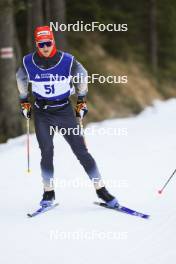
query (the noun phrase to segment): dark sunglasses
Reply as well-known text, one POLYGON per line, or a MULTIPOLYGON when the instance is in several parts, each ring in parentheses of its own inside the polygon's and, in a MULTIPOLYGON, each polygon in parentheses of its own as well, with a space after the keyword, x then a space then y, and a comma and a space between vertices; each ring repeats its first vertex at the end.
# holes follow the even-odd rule
POLYGON ((39 42, 38 45, 39 48, 44 48, 45 44, 47 47, 51 47, 53 43, 51 42, 53 41, 48 41, 46 42, 39 42))

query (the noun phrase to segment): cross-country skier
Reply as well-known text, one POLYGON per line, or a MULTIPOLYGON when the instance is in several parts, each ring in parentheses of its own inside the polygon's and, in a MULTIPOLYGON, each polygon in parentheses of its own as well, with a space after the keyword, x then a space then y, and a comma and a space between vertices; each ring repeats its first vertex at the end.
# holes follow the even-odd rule
MULTIPOLYGON (((32 83, 32 91, 35 101, 33 108, 35 122, 35 130, 41 153, 41 171, 44 190, 43 197, 40 203, 42 207, 52 205, 55 199, 55 195, 53 179, 53 174, 54 170, 53 165, 53 135, 50 135, 50 126, 67 129, 70 128, 76 128, 78 124, 76 116, 83 118, 88 111, 85 98, 88 90, 86 82, 75 83, 77 97, 76 114, 73 110, 69 98, 73 90, 73 85, 71 80, 72 76, 81 75, 85 78, 87 77, 87 72, 83 66, 70 54, 57 50, 56 47, 53 33, 48 26, 36 27, 34 34, 36 45, 36 52, 25 55, 23 61, 23 66, 19 68, 16 75, 17 79, 18 88, 20 95, 20 99, 21 111, 25 118, 30 119, 31 117, 31 105, 28 99, 28 84, 32 83)), ((94 183, 94 185, 97 195, 110 206, 113 207, 118 204, 117 198, 110 194, 102 183, 101 176, 95 161, 87 149, 82 134, 76 135, 71 131, 63 136, 70 146, 72 150, 90 178, 94 183)))

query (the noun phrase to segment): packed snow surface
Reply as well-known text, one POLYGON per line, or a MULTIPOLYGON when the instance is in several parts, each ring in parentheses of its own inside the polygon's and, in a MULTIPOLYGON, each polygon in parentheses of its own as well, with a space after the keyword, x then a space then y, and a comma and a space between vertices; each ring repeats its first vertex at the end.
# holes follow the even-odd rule
POLYGON ((176 256, 176 175, 171 181, 163 193, 159 196, 158 191, 175 169, 176 165, 176 100, 172 99, 165 102, 155 102, 152 107, 147 107, 139 116, 129 118, 110 120, 90 124, 87 128, 94 131, 93 134, 86 133, 86 143, 90 152, 96 160, 108 190, 115 195, 121 204, 151 215, 150 221, 96 206, 92 203, 98 200, 93 187, 88 177, 73 154, 61 135, 55 135, 55 156, 54 160, 55 168, 56 199, 60 205, 53 210, 33 218, 28 218, 26 214, 32 212, 37 208, 43 192, 40 173, 40 152, 34 133, 30 137, 31 173, 26 173, 26 135, 22 136, 0 145, 0 156, 1 182, 0 186, 1 216, 1 246, 0 263, 5 264, 49 264, 92 264, 96 263, 109 264, 175 264, 176 256), (116 131, 116 133, 109 133, 108 131, 116 131))

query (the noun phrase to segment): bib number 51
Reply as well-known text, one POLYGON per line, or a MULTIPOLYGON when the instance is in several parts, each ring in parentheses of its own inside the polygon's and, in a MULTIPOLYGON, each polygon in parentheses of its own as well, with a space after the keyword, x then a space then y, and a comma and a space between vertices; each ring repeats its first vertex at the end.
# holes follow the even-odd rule
POLYGON ((54 84, 52 85, 44 85, 45 93, 46 94, 54 94, 55 93, 55 89, 54 84))

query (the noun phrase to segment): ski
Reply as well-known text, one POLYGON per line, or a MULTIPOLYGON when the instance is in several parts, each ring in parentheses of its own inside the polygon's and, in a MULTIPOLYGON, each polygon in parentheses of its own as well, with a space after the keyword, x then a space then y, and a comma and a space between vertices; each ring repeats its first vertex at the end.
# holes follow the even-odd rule
POLYGON ((118 211, 124 213, 135 216, 146 219, 149 219, 150 215, 142 213, 132 209, 120 205, 113 208, 109 206, 105 203, 101 202, 95 202, 93 203, 102 207, 118 211))
POLYGON ((34 217, 42 213, 44 213, 55 208, 55 207, 59 205, 60 204, 56 203, 50 206, 45 207, 41 207, 32 213, 28 213, 27 216, 31 218, 32 217, 34 217))

